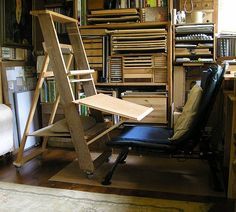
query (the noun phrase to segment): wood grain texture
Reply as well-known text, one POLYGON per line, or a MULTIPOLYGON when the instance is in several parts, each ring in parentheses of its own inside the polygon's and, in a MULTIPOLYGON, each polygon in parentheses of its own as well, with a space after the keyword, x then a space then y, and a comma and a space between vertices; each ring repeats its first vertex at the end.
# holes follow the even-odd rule
POLYGON ((153 111, 153 108, 140 105, 136 104, 116 98, 112 97, 108 95, 100 94, 99 94, 92 96, 74 101, 75 103, 79 104, 83 104, 91 108, 92 108, 113 114, 122 116, 123 117, 133 119, 139 121, 141 120, 147 115, 153 111))

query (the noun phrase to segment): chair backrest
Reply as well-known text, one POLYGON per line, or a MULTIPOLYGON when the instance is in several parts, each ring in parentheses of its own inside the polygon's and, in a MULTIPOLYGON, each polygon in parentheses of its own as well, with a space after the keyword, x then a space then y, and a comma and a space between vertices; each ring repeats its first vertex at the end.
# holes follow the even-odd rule
POLYGON ((184 150, 185 149, 191 149, 196 146, 196 145, 199 141, 202 134, 202 132, 205 127, 209 117, 212 109, 215 102, 215 100, 222 83, 225 70, 225 65, 223 68, 219 65, 212 65, 202 72, 201 81, 201 86, 203 90, 203 93, 200 102, 199 108, 196 115, 194 120, 191 125, 188 131, 182 136, 178 139, 173 142, 178 146, 182 146, 184 150))

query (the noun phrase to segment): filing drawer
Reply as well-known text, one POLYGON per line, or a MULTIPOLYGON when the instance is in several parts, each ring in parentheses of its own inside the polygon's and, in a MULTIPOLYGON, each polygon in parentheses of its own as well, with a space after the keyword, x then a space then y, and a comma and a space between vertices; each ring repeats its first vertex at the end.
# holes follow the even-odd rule
POLYGON ((166 94, 161 94, 157 92, 126 92, 122 93, 122 99, 128 101, 138 104, 143 105, 149 107, 153 107, 154 111, 143 119, 141 122, 146 123, 150 123, 167 124, 167 98, 166 94))

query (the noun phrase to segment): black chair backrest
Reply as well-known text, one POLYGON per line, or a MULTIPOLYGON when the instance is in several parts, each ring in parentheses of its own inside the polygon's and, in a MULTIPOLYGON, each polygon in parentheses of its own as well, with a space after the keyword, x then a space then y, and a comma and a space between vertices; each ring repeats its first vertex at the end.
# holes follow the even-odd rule
POLYGON ((220 89, 223 80, 225 69, 225 65, 222 69, 222 67, 218 65, 212 65, 202 72, 201 82, 201 86, 203 90, 202 96, 200 102, 199 108, 193 122, 192 123, 188 131, 182 136, 178 139, 173 142, 177 145, 185 147, 192 148, 198 143, 201 136, 201 133, 205 127, 216 99, 217 94, 220 89))

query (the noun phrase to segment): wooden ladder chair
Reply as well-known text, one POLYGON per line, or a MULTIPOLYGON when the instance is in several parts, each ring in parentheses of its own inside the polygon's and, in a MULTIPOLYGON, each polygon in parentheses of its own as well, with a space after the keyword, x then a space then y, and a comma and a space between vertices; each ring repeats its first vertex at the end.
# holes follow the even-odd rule
MULTIPOLYGON (((45 63, 42 75, 46 68, 49 58, 52 65, 53 71, 59 95, 54 104, 54 112, 50 120, 49 124, 52 123, 59 100, 63 108, 66 121, 69 129, 69 133, 59 133, 58 136, 71 137, 73 145, 75 149, 80 168, 88 174, 92 174, 97 167, 111 156, 111 149, 104 145, 104 152, 93 161, 89 149, 89 145, 101 138, 108 139, 107 133, 119 126, 124 122, 122 121, 114 125, 108 129, 103 118, 102 111, 132 119, 140 120, 150 113, 154 109, 121 100, 104 94, 97 94, 92 74, 95 71, 90 69, 79 30, 77 20, 48 10, 41 10, 39 11, 32 11, 31 14, 38 17, 44 39, 46 52, 45 63), (54 22, 58 22, 64 24, 68 33, 69 39, 75 59, 77 70, 68 71, 64 61, 54 22), (90 107, 90 113, 97 123, 95 127, 89 131, 89 133, 93 132, 94 136, 90 140, 83 128, 83 124, 80 116, 78 112, 77 104, 83 104, 90 107), (72 91, 71 82, 77 82, 82 84, 86 98, 76 100, 72 91), (70 80, 69 76, 79 75, 79 79, 74 79, 70 80)), ((38 152, 32 153, 30 157, 23 157, 24 147, 28 133, 29 129, 25 129, 25 134, 22 140, 17 158, 13 165, 19 167, 29 160, 43 152, 45 150, 46 142, 45 139, 42 146, 38 152)), ((47 132, 51 125, 47 127, 30 134, 34 136, 47 136, 56 136, 47 132)), ((34 111, 36 106, 35 102, 38 98, 39 93, 37 92, 33 104, 32 111, 34 111)), ((42 78, 40 78, 37 87, 42 86, 42 78)), ((31 119, 32 114, 30 114, 29 119, 31 119)))

